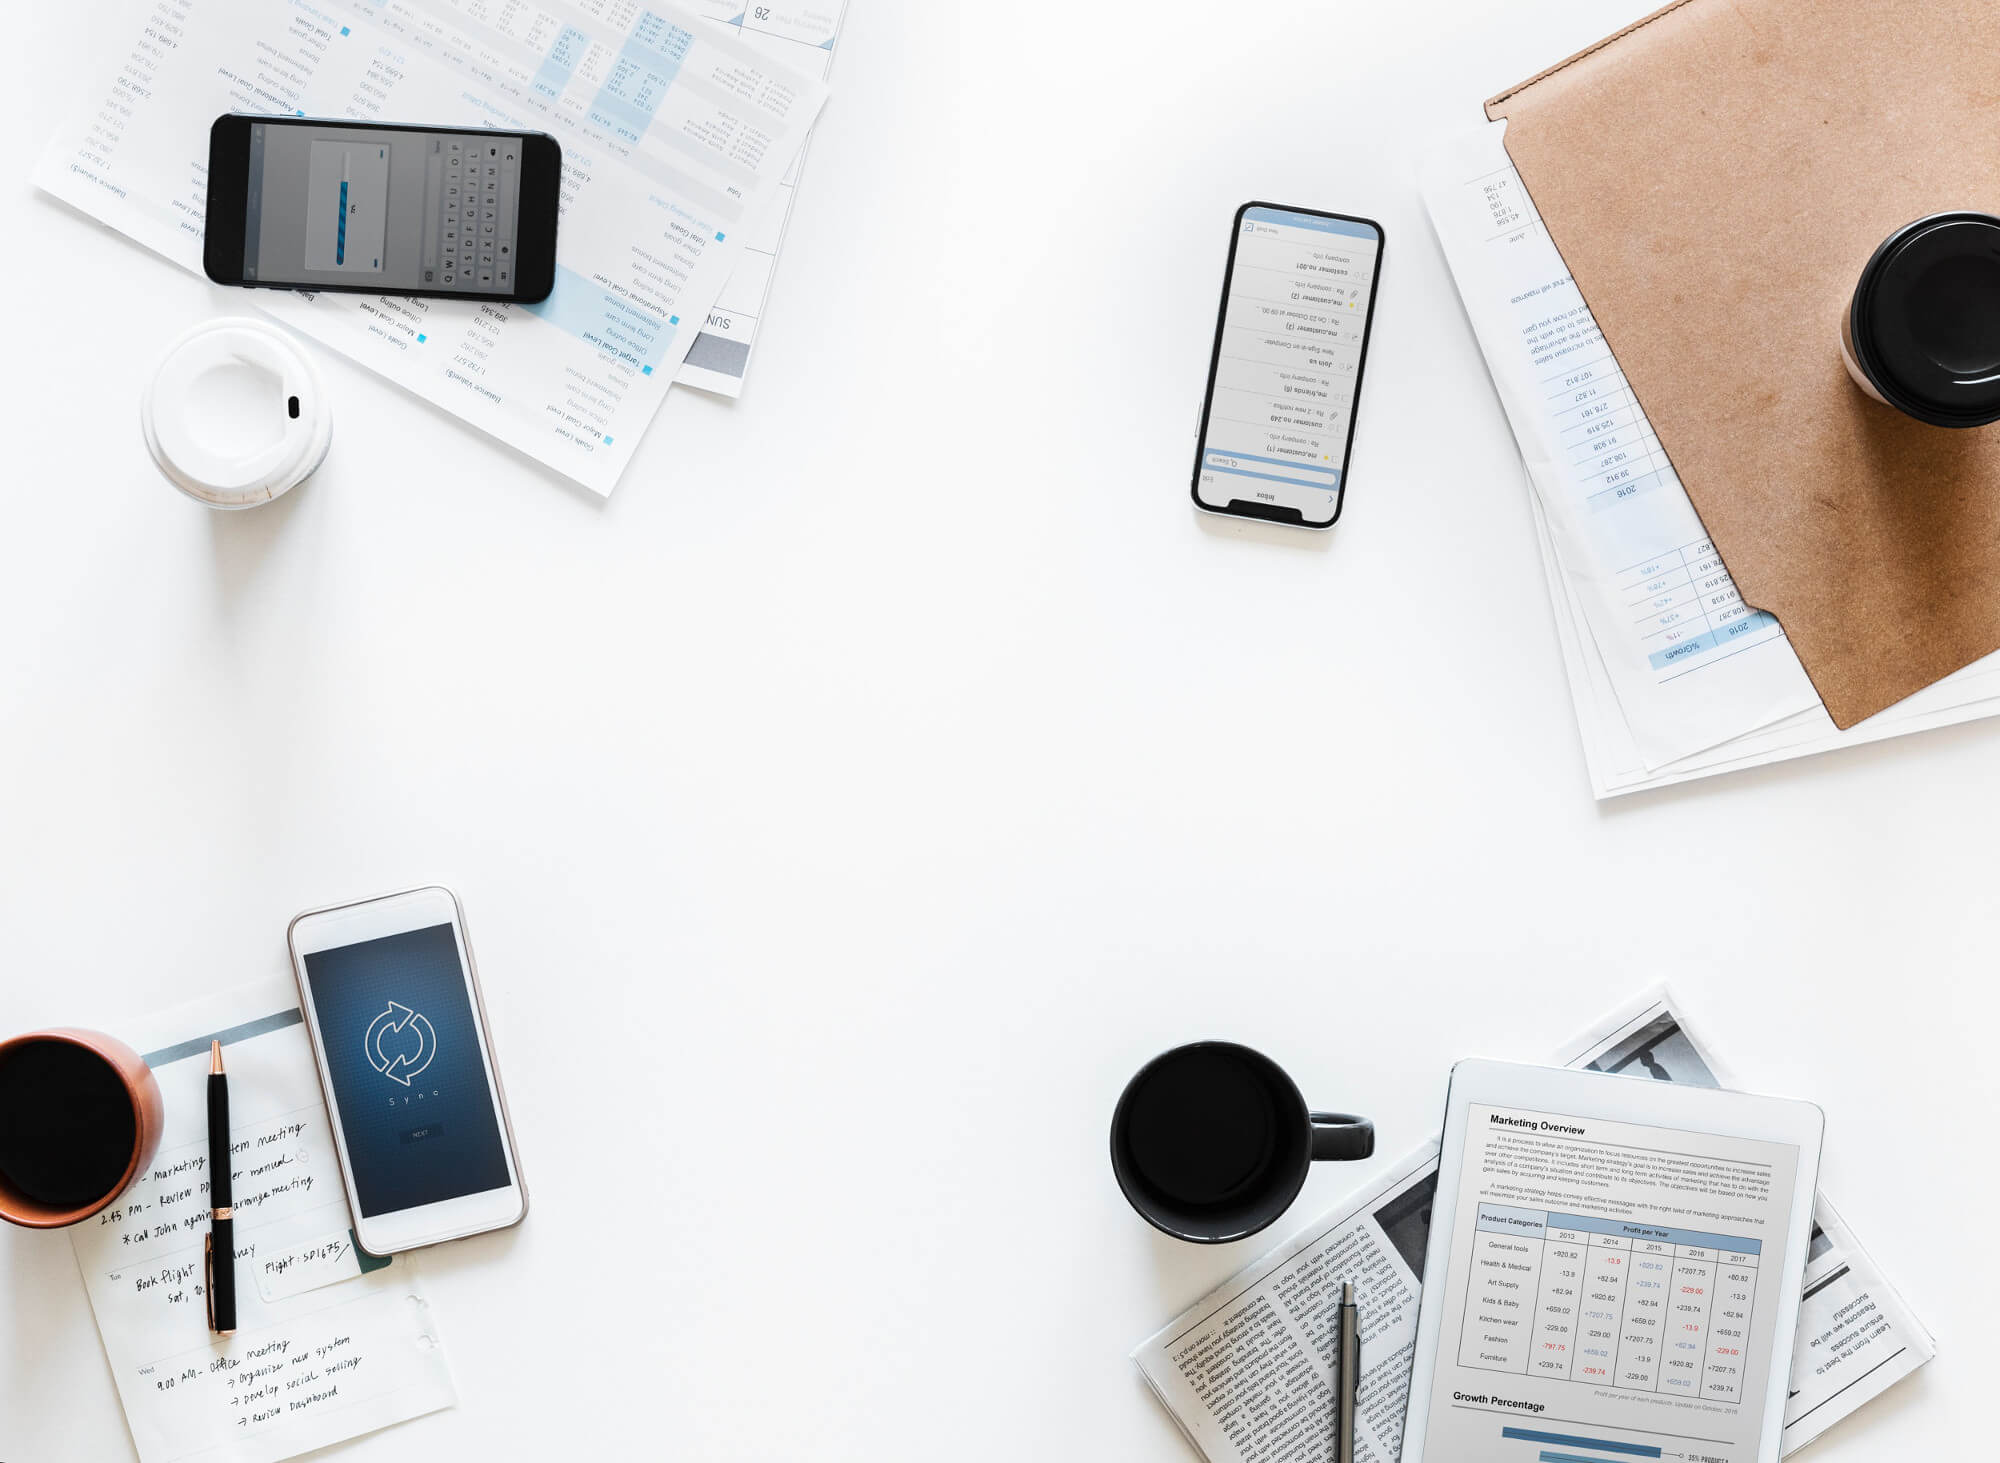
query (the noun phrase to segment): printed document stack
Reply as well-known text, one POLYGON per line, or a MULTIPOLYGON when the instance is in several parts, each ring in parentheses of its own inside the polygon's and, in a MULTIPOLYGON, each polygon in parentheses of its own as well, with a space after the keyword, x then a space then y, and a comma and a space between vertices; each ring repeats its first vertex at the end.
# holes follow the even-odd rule
POLYGON ((481 0, 143 0, 106 27, 108 55, 35 171, 37 185, 195 272, 201 269, 209 125, 228 111, 551 132, 565 151, 556 283, 549 300, 533 306, 351 294, 260 293, 256 301, 281 319, 594 491, 609 494, 699 337, 704 385, 742 376, 747 355, 702 333, 752 238, 764 244, 750 285, 758 307, 787 201, 786 178, 827 93, 823 81, 789 63, 828 56, 838 11, 759 6, 724 23, 661 3, 597 0, 488 4, 481 0))
POLYGON ((1504 123, 1493 123, 1444 148, 1428 165, 1424 191, 1431 217, 1532 481, 1531 503, 1589 773, 1597 797, 1602 798, 2000 713, 2000 655, 1986 657, 1843 733, 1835 729, 1776 619, 1742 600, 1503 147, 1504 123))

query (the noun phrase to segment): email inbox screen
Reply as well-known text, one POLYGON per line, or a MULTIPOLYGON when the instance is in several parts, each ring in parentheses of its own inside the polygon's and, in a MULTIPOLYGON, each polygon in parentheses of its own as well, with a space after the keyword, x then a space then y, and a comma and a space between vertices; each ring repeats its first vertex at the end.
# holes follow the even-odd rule
POLYGON ((1380 238, 1373 225, 1260 207, 1246 210, 1240 221, 1198 474, 1200 501, 1219 508, 1236 499, 1299 511, 1308 523, 1332 519, 1343 474, 1380 238))

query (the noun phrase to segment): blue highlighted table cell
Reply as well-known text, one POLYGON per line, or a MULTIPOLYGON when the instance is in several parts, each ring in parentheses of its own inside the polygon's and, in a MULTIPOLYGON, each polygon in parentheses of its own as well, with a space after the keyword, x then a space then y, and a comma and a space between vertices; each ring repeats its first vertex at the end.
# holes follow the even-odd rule
POLYGON ((1689 637, 1662 651, 1654 652, 1649 656, 1649 663, 1655 669, 1660 669, 1722 645, 1732 643, 1753 632, 1777 624, 1773 616, 1758 610, 1752 615, 1730 623, 1717 630, 1711 630, 1689 637))
POLYGON ((616 98, 602 92, 592 101, 587 118, 595 127, 627 142, 638 142, 644 135, 650 124, 650 114, 637 111, 616 98))
POLYGON ((606 80, 592 100, 589 115, 594 124, 635 142, 646 132, 657 109, 675 81, 681 63, 692 43, 693 35, 648 12, 628 36, 606 80))
POLYGON ((582 31, 570 26, 564 26, 531 81, 532 88, 545 96, 555 98, 565 89, 574 71, 588 50, 589 39, 582 31))
POLYGON ((1637 1241, 1653 1241, 1754 1255, 1761 1253, 1761 1241, 1749 1237, 1731 1236, 1611 1218, 1522 1209, 1483 1202, 1477 1211, 1476 1228, 1481 1231, 1526 1234, 1539 1237, 1549 1230, 1618 1236, 1637 1241))
POLYGON ((1717 628, 1718 643, 1727 642, 1766 628, 1776 623, 1775 618, 1766 612, 1754 611, 1749 615, 1721 626, 1717 628))
POLYGON ((1716 642, 1712 632, 1704 632, 1698 635, 1691 636, 1677 642, 1666 650, 1652 653, 1649 657, 1649 664, 1656 669, 1661 669, 1671 664, 1688 659, 1714 647, 1716 642))
POLYGON ((1660 1458, 1663 1452, 1659 1445, 1631 1443, 1573 1435, 1567 1435, 1504 1425, 1500 1435, 1506 1439, 1565 1447, 1588 1448, 1627 1457, 1660 1458))
POLYGON ((631 300, 622 297, 563 266, 558 266, 553 290, 547 299, 521 308, 593 346, 636 370, 662 364, 678 328, 631 300))

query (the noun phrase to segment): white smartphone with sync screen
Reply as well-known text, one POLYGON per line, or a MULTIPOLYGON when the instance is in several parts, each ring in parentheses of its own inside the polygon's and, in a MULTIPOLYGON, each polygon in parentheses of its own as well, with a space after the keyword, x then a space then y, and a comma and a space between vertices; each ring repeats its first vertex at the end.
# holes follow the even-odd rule
POLYGON ((389 1254, 519 1223, 528 1205, 461 908, 451 891, 435 886, 302 913, 290 923, 288 943, 359 1245, 372 1254, 389 1254))

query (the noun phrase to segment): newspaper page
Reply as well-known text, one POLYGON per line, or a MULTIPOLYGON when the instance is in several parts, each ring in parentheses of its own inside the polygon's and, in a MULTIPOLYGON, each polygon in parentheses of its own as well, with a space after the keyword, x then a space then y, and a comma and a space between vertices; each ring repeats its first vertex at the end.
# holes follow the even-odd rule
MULTIPOLYGON (((1354 1282, 1362 1323, 1355 1458, 1361 1463, 1395 1463, 1399 1456, 1438 1163, 1435 1142, 1410 1155, 1381 1179, 1204 1297, 1131 1353, 1141 1372, 1199 1453, 1212 1463, 1331 1463, 1335 1456, 1336 1320, 1341 1282, 1354 1282)), ((1785 1453, 1791 1454, 1935 1355, 1931 1337, 1820 1193, 1816 1206, 1783 1431, 1785 1453)), ((1713 1087, 1731 1084, 1689 1026, 1671 992, 1661 987, 1605 1020, 1559 1053, 1564 1066, 1713 1087)))

